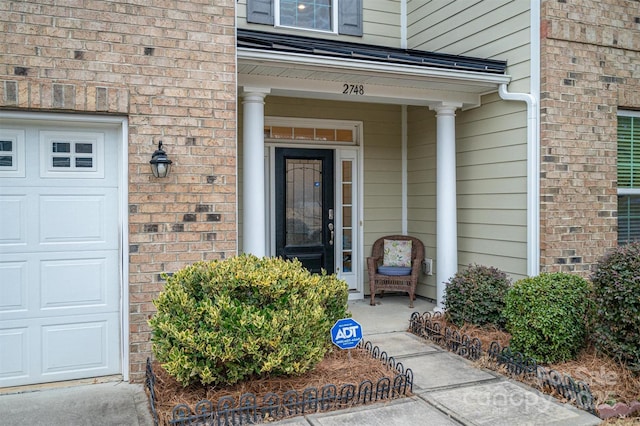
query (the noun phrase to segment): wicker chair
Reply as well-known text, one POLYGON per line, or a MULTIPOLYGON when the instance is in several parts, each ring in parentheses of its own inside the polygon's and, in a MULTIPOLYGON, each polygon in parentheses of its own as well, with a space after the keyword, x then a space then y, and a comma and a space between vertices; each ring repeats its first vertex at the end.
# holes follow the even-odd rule
POLYGON ((424 245, 420 240, 414 237, 399 235, 391 235, 382 237, 375 241, 372 247, 372 256, 367 258, 367 265, 369 278, 370 292, 370 305, 375 305, 375 296, 376 292, 382 293, 386 290, 408 292, 409 296, 409 307, 413 309, 413 302, 415 299, 415 293, 422 262, 424 258, 424 245), (408 240, 412 241, 412 254, 411 271, 409 275, 384 275, 378 272, 378 267, 383 263, 384 251, 384 239, 389 240, 408 240))

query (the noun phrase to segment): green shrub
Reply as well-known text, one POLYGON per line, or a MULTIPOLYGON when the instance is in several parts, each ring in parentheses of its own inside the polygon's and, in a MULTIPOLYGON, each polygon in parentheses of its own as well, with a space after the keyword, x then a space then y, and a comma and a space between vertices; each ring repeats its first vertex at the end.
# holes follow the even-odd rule
POLYGON ((619 360, 625 363, 634 370, 640 370, 640 293, 640 242, 634 242, 615 249, 601 260, 591 278, 594 285, 594 293, 595 311, 593 339, 597 347, 619 360))
POLYGON ((500 327, 504 326, 504 319, 502 314, 505 304, 505 296, 511 285, 511 281, 505 273, 493 267, 474 265, 469 265, 464 271, 456 273, 446 285, 445 305, 447 318, 455 324, 461 327, 465 322, 477 325, 494 324, 500 327))
POLYGON ((517 281, 507 294, 504 314, 507 321, 507 329, 512 335, 511 348, 535 359, 540 362, 551 363, 573 359, 584 345, 587 333, 587 321, 590 309, 591 284, 580 276, 563 273, 547 273, 517 281))
POLYGON ((285 261, 279 258, 260 258, 250 255, 242 255, 221 261, 199 262, 178 271, 168 279, 164 290, 154 302, 157 312, 149 321, 152 331, 153 352, 164 368, 184 386, 198 381, 203 384, 232 384, 248 378, 263 375, 292 375, 302 373, 312 368, 320 361, 331 344, 330 330, 336 320, 347 316, 347 284, 333 275, 312 275, 297 261, 285 261))

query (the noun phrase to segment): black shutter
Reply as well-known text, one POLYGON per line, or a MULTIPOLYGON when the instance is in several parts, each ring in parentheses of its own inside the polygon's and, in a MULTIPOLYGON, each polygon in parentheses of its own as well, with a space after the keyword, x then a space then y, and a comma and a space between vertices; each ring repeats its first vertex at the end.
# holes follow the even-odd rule
POLYGON ((261 24, 274 25, 274 21, 273 0, 247 0, 247 22, 261 24))
POLYGON ((338 30, 339 34, 358 36, 363 36, 362 0, 338 0, 338 30))

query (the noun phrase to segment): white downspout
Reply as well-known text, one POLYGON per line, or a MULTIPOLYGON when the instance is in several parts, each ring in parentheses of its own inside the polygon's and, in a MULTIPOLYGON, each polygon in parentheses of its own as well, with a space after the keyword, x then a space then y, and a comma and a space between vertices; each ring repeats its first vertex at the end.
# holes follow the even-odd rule
POLYGON ((508 93, 506 83, 499 85, 499 94, 502 99, 506 100, 526 102, 527 106, 527 276, 534 276, 539 274, 539 178, 540 172, 538 126, 539 118, 537 97, 527 93, 508 93))
POLYGON ((527 272, 528 276, 537 276, 540 271, 540 132, 539 100, 540 82, 540 0, 531 0, 530 21, 530 93, 508 93, 507 84, 500 84, 498 93, 503 100, 524 101, 527 105, 527 272))

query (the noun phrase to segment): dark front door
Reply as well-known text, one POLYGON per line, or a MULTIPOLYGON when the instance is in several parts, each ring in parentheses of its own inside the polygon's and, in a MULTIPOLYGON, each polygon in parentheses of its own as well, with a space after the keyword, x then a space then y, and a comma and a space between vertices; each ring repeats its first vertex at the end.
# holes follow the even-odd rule
POLYGON ((317 273, 324 269, 329 273, 334 273, 334 162, 333 150, 285 148, 277 148, 275 160, 276 208, 276 255, 288 259, 298 258, 306 268, 313 272, 317 273))

